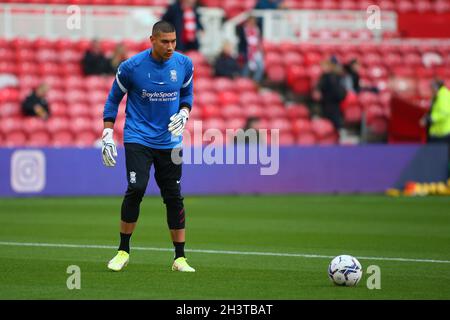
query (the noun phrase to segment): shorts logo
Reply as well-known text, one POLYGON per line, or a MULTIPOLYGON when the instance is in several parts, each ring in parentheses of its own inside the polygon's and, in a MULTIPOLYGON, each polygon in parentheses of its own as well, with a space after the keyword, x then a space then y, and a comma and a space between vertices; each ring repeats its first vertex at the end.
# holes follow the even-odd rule
POLYGON ((45 188, 46 182, 46 161, 44 153, 38 150, 18 150, 13 153, 11 159, 11 186, 14 191, 18 193, 40 192, 45 188))
POLYGON ((170 77, 171 81, 176 82, 177 82, 177 74, 176 70, 170 70, 170 77))
POLYGON ((132 171, 130 173, 130 183, 135 184, 136 182, 136 172, 132 171))

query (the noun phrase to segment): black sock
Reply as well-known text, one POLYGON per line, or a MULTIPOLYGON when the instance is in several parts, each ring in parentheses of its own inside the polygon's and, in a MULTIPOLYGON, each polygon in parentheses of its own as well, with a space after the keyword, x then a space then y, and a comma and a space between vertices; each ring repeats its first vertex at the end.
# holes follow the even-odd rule
POLYGON ((130 243, 130 238, 132 234, 128 234, 120 233, 120 239, 121 237, 120 245, 118 250, 122 250, 127 252, 128 253, 130 252, 130 248, 129 241, 130 243))
POLYGON ((173 259, 176 259, 180 257, 185 257, 184 249, 185 243, 186 242, 173 242, 175 249, 175 258, 173 259))

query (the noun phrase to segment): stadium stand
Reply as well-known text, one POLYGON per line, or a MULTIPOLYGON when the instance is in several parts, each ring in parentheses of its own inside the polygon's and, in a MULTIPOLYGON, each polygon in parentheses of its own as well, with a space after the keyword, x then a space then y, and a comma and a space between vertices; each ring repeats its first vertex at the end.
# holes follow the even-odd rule
MULTIPOLYGON (((79 61, 83 52, 85 41, 56 40, 52 41, 43 39, 29 40, 16 38, 8 41, 3 41, 4 45, 0 51, 0 73, 11 73, 17 76, 21 85, 17 88, 5 88, 0 91, 0 124, 3 144, 11 145, 93 145, 100 133, 103 105, 113 77, 92 76, 84 77, 81 72, 79 61), (47 94, 53 116, 45 126, 37 124, 40 120, 29 121, 26 126, 21 125, 20 101, 40 80, 49 83, 53 89, 47 94), (30 129, 39 132, 30 137, 30 129)), ((450 46, 414 45, 383 43, 378 46, 366 45, 335 46, 315 44, 285 45, 293 49, 283 56, 284 46, 266 43, 267 77, 272 81, 286 82, 293 91, 300 94, 308 92, 320 74, 317 64, 331 52, 336 52, 342 60, 351 57, 360 58, 364 67, 361 73, 363 83, 376 85, 380 88, 394 76, 413 76, 420 80, 416 81, 417 96, 430 100, 429 81, 434 73, 422 65, 422 55, 430 51, 439 52, 444 58, 444 67, 434 70, 441 78, 450 79, 449 65, 450 61, 450 46), (272 69, 282 74, 274 77, 272 69)), ((226 78, 213 78, 207 60, 198 52, 189 53, 196 64, 196 106, 191 119, 201 119, 207 122, 204 128, 239 129, 246 117, 255 116, 267 121, 267 128, 279 128, 283 134, 282 144, 303 144, 336 142, 336 133, 330 133, 325 120, 304 124, 310 119, 309 110, 303 105, 286 106, 278 92, 259 93, 255 84, 250 79, 240 78, 234 81, 226 78), (312 130, 300 130, 306 127, 312 130)), ((389 90, 385 84, 381 94, 362 92, 343 109, 346 123, 359 123, 365 112, 367 124, 378 133, 383 133, 386 129, 389 112, 389 90)), ((145 47, 145 43, 127 42, 131 49, 141 49, 145 47)), ((113 40, 102 40, 102 47, 111 48, 115 44, 113 40)), ((123 121, 119 116, 118 122, 123 121)))
MULTIPOLYGON (((40 37, 33 39, 16 37, 11 39, 0 39, 0 74, 14 75, 19 80, 19 87, 0 88, 0 145, 11 146, 93 146, 101 133, 103 106, 114 76, 83 76, 80 64, 81 57, 92 39, 48 39, 40 37), (46 98, 49 102, 52 116, 45 124, 38 119, 24 119, 21 113, 20 104, 26 94, 40 82, 46 82, 52 87, 46 98)), ((389 82, 393 79, 408 82, 412 95, 423 104, 431 98, 429 80, 436 75, 450 82, 450 45, 446 42, 438 45, 427 41, 398 41, 396 32, 385 33, 381 42, 373 42, 373 34, 367 30, 323 30, 312 32, 311 41, 299 43, 286 41, 279 43, 264 41, 267 81, 286 87, 296 96, 308 96, 321 73, 320 62, 334 53, 341 62, 356 58, 361 62, 361 82, 366 86, 374 86, 380 89, 380 93, 363 92, 348 99, 342 107, 345 123, 349 125, 365 123, 375 134, 385 134, 390 113, 391 88, 389 82), (423 63, 424 54, 435 53, 442 59, 441 65, 432 69, 426 67, 423 63)), ((221 130, 242 128, 248 116, 261 118, 260 126, 269 129, 280 129, 280 143, 286 145, 296 144, 303 145, 338 143, 338 136, 328 120, 317 118, 306 104, 300 101, 294 103, 286 101, 283 95, 270 89, 260 89, 252 80, 245 78, 231 79, 214 77, 209 60, 201 52, 188 52, 195 65, 195 105, 187 129, 192 133, 194 119, 204 120, 203 129, 214 128, 221 130)), ((450 11, 449 1, 399 1, 381 0, 372 2, 384 8, 401 12, 433 12, 438 14, 450 11)), ((285 6, 295 9, 342 9, 351 10, 367 8, 369 1, 336 1, 328 0, 302 1, 286 0, 285 6)), ((170 0, 60 0, 48 1, 34 0, 30 3, 150 6, 166 6, 170 0)), ((253 8, 256 0, 228 1, 202 0, 201 4, 212 7, 220 7, 226 11, 229 17, 253 8)), ((148 41, 127 40, 122 41, 131 55, 148 47, 148 41)), ((125 98, 117 119, 117 139, 122 140, 124 118, 123 111, 125 98)), ((104 53, 111 53, 118 41, 113 39, 100 39, 104 53)), ((25 1, 1 1, 8 3, 21 3, 25 1)))

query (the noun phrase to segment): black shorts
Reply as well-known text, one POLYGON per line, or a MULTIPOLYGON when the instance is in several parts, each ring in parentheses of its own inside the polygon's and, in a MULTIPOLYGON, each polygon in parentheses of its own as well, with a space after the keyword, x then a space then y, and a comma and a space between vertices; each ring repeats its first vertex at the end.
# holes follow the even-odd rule
POLYGON ((135 143, 125 143, 125 151, 127 175, 128 186, 137 188, 145 191, 149 178, 151 166, 154 165, 155 171, 155 179, 161 191, 162 196, 165 196, 164 190, 170 188, 172 193, 177 190, 179 195, 180 189, 180 182, 182 174, 182 164, 177 164, 173 162, 171 157, 172 151, 177 151, 181 156, 182 152, 181 149, 156 149, 135 143))

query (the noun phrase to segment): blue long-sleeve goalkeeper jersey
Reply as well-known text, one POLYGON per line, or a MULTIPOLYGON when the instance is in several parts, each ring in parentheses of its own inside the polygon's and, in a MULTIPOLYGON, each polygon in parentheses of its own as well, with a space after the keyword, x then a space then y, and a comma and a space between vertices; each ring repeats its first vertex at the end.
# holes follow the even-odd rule
POLYGON ((191 108, 193 104, 193 64, 190 58, 175 51, 169 60, 159 61, 153 58, 150 49, 139 53, 120 64, 112 87, 105 104, 103 116, 104 120, 114 122, 118 112, 118 108, 123 96, 127 93, 126 118, 124 130, 124 143, 137 143, 157 149, 169 149, 181 146, 182 136, 176 137, 172 136, 168 129, 169 120, 171 116, 179 111, 180 107, 185 106, 191 108))

